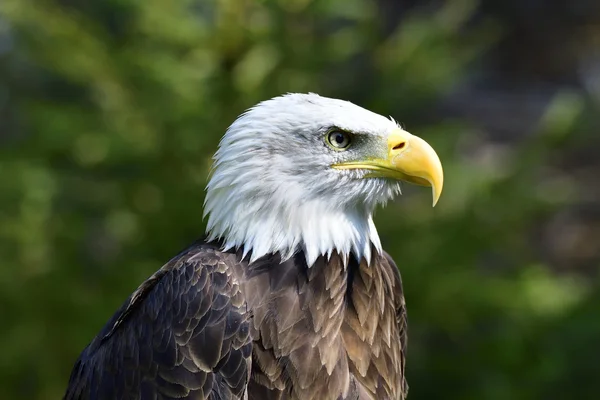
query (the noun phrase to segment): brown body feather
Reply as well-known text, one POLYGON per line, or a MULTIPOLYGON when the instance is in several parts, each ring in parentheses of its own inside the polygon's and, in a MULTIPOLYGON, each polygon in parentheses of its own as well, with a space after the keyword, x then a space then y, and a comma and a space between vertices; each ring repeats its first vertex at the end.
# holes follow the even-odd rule
POLYGON ((341 257, 334 253, 330 258, 321 257, 308 269, 302 253, 281 263, 278 255, 266 256, 249 265, 238 253, 219 251, 219 243, 200 243, 194 245, 173 259, 138 288, 81 355, 73 370, 65 399, 229 399, 272 400, 405 399, 407 388, 404 377, 406 336, 406 311, 399 272, 389 255, 375 253, 370 265, 352 259, 344 267, 341 257))

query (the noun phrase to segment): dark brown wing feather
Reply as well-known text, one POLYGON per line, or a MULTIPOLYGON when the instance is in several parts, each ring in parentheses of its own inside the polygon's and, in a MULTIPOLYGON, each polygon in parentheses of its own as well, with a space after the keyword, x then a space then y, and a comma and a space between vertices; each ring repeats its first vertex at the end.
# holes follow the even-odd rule
POLYGON ((252 345, 250 335, 249 315, 239 284, 240 267, 234 255, 220 253, 211 245, 197 244, 175 258, 139 287, 80 356, 72 372, 65 399, 243 399, 249 377, 252 345))

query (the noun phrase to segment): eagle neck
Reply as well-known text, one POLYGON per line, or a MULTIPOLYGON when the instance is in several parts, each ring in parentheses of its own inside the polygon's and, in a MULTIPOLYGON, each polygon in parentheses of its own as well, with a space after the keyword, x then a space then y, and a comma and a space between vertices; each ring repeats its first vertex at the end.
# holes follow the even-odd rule
POLYGON ((358 207, 342 209, 314 200, 294 207, 273 207, 273 205, 255 208, 253 213, 248 213, 248 207, 231 208, 227 216, 228 220, 209 224, 208 234, 210 240, 223 239, 223 249, 242 249, 244 257, 249 254, 251 263, 268 254, 279 253, 283 262, 299 252, 304 254, 307 266, 311 267, 321 255, 328 258, 335 252, 340 255, 346 265, 352 256, 359 260, 364 258, 369 264, 373 250, 381 252, 380 240, 372 216, 372 211, 358 207))

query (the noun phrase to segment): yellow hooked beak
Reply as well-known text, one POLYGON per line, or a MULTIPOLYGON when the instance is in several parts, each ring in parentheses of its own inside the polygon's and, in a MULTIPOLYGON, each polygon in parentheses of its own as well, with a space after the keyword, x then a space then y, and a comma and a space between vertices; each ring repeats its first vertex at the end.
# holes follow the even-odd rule
POLYGON ((371 159, 363 161, 356 161, 337 164, 332 166, 337 169, 364 169, 372 171, 366 177, 383 177, 396 179, 423 186, 428 186, 432 187, 433 206, 435 206, 441 194, 443 186, 443 171, 441 163, 436 153, 430 145, 422 139, 399 128, 391 133, 388 138, 388 154, 386 159, 371 159))

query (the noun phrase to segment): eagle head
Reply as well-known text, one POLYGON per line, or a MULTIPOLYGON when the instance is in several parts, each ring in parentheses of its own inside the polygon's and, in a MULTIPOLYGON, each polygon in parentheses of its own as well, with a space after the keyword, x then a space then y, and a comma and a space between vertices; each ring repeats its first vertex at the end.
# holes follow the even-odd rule
POLYGON ((405 131, 396 122, 346 101, 328 98, 313 94, 288 94, 262 102, 245 112, 228 128, 215 154, 211 177, 207 186, 204 214, 208 216, 207 231, 210 240, 222 239, 225 249, 242 248, 245 255, 251 252, 251 262, 267 254, 279 252, 283 261, 302 250, 310 267, 320 255, 330 256, 335 250, 347 260, 350 255, 370 261, 372 248, 381 252, 381 244, 371 216, 375 207, 388 201, 400 193, 400 181, 432 187, 434 206, 442 193, 443 170, 436 152, 424 140, 405 131))

